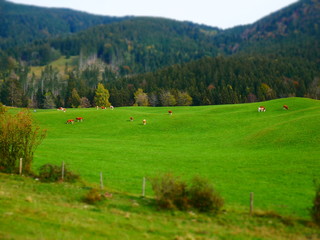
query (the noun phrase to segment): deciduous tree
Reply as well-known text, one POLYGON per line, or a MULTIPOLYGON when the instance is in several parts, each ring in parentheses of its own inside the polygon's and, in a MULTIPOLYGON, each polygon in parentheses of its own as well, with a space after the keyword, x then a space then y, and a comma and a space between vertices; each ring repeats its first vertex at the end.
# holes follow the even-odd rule
POLYGON ((97 89, 95 93, 94 101, 96 106, 103 106, 108 107, 112 104, 109 101, 109 99, 110 95, 108 90, 102 85, 104 84, 99 83, 97 89))
POLYGON ((175 98, 173 94, 170 93, 170 91, 163 91, 160 95, 160 99, 162 106, 173 106, 177 104, 175 103, 177 103, 175 98))
POLYGON ((147 93, 144 93, 143 89, 139 88, 134 94, 135 101, 135 105, 140 106, 148 106, 149 104, 148 97, 147 93))

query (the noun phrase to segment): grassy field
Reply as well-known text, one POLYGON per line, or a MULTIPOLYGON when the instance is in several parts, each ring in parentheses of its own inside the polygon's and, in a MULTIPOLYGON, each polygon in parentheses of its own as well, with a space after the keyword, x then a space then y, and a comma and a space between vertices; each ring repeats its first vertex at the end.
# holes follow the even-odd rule
MULTIPOLYGON (((313 179, 319 179, 320 165, 319 157, 320 129, 319 121, 320 113, 320 101, 298 98, 288 98, 261 103, 213 106, 160 108, 142 107, 124 107, 113 110, 79 109, 68 109, 66 113, 55 110, 38 110, 34 115, 39 124, 48 130, 48 136, 37 150, 34 162, 35 172, 42 164, 49 163, 60 164, 63 160, 70 169, 78 173, 88 182, 99 184, 99 173, 103 172, 105 185, 111 189, 134 194, 140 194, 142 177, 154 177, 161 173, 170 172, 187 180, 198 174, 208 178, 225 199, 226 205, 237 206, 247 206, 250 192, 255 193, 255 206, 260 209, 276 211, 286 215, 308 216, 314 193, 313 179), (84 117, 84 122, 72 124, 65 124, 66 119, 84 117), (267 112, 258 113, 257 108, 261 104, 266 105, 267 112), (284 103, 290 107, 289 112, 282 109, 284 103), (147 125, 142 125, 142 119, 147 119, 147 125), (168 115, 167 110, 173 110, 173 115, 168 115), (136 120, 129 122, 131 116, 136 120)), ((152 195, 150 184, 147 184, 147 195, 152 195)))
POLYGON ((125 107, 105 110, 87 109, 68 109, 66 113, 55 110, 38 110, 33 113, 36 120, 42 127, 48 129, 48 136, 36 151, 33 168, 36 173, 40 166, 46 163, 61 164, 63 160, 71 170, 81 175, 86 184, 44 184, 28 178, 16 176, 0 175, 0 239, 181 239, 320 239, 319 229, 310 223, 309 211, 315 192, 314 180, 319 180, 320 164, 319 158, 320 150, 320 101, 300 98, 288 98, 259 103, 232 105, 192 107, 125 107), (226 200, 223 212, 217 216, 193 212, 159 211, 155 207, 150 183, 147 184, 147 198, 140 198, 143 177, 153 177, 165 172, 170 172, 187 180, 196 175, 206 176, 226 200), (89 206, 80 201, 90 187, 99 187, 100 172, 103 172, 105 189, 113 194, 113 198, 97 206, 89 206), (254 217, 249 216, 249 192, 254 192, 256 213, 254 217), (83 123, 65 124, 66 120, 83 116, 83 123), (268 111, 260 113, 256 109, 263 104, 268 111), (287 112, 281 108, 285 103, 290 108, 287 112), (173 115, 168 115, 168 110, 173 110, 173 115), (143 119, 147 119, 147 125, 142 124, 143 119), (128 119, 132 116, 136 120, 132 122, 128 119))
MULTIPOLYGON (((77 66, 78 58, 78 57, 73 56, 69 58, 67 58, 64 56, 63 56, 58 59, 54 61, 50 64, 54 69, 58 70, 59 73, 62 74, 64 73, 66 65, 67 64, 69 69, 72 69, 76 64, 77 66)), ((45 66, 35 66, 31 67, 31 74, 35 74, 36 77, 40 77, 41 76, 41 72, 45 69, 45 66)))
POLYGON ((0 239, 5 240, 40 240, 52 239, 67 240, 84 240, 88 239, 119 240, 129 239, 136 240, 144 239, 157 240, 268 240, 315 240, 320 239, 320 229, 308 221, 301 218, 284 217, 272 212, 257 211, 254 216, 250 216, 244 208, 229 208, 217 216, 213 216, 209 214, 200 214, 196 212, 162 211, 157 210, 151 198, 141 198, 137 196, 113 192, 113 197, 97 205, 87 205, 80 200, 88 191, 87 187, 80 184, 54 183, 56 184, 41 183, 29 178, 0 174, 0 239))

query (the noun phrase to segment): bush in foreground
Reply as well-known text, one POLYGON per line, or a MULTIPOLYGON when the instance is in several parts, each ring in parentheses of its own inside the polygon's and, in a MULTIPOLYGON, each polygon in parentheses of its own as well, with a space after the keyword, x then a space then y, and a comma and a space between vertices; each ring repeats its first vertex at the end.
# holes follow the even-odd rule
POLYGON ((41 130, 39 126, 35 124, 29 111, 24 112, 20 112, 14 115, 13 114, 9 114, 3 106, 0 106, 0 171, 8 173, 19 173, 19 162, 21 157, 23 159, 22 172, 29 174, 31 171, 31 167, 35 151, 37 147, 42 141, 46 135, 46 130, 41 130))
POLYGON ((181 210, 189 208, 188 207, 188 202, 186 184, 176 177, 171 174, 165 174, 165 175, 158 177, 153 178, 151 179, 152 187, 155 193, 157 203, 160 208, 167 209, 173 209, 177 208, 181 210))
MULTIPOLYGON (((46 165, 42 165, 39 170, 39 177, 40 181, 45 182, 55 182, 62 181, 62 166, 58 166, 50 164, 44 164, 46 165)), ((67 169, 66 165, 64 168, 64 176, 63 181, 70 182, 74 182, 80 179, 80 176, 74 173, 67 169)))
POLYGON ((87 203, 88 204, 95 204, 99 202, 103 199, 101 194, 100 193, 98 189, 94 188, 92 188, 83 198, 83 202, 87 203))
POLYGON ((188 190, 190 205, 196 209, 202 212, 217 212, 221 209, 224 204, 224 200, 223 199, 219 194, 219 193, 215 191, 212 185, 205 179, 198 176, 192 179, 191 184, 188 190))
POLYGON ((173 209, 186 210, 192 208, 196 209, 202 212, 210 212, 217 213, 223 206, 224 202, 220 195, 216 192, 211 184, 206 179, 199 177, 194 177, 189 185, 178 178, 170 174, 165 174, 162 176, 151 179, 152 187, 155 193, 156 200, 159 207, 165 209, 173 209))

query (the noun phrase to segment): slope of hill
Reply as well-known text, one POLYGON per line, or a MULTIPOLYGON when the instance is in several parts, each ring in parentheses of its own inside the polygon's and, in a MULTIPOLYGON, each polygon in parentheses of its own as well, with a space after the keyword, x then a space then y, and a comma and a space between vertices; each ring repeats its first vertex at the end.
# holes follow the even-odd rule
MULTIPOLYGON (((170 172, 188 179, 198 174, 209 178, 225 199, 227 205, 235 205, 246 206, 249 193, 254 192, 256 196, 256 207, 276 211, 289 215, 307 216, 314 190, 313 180, 317 178, 320 171, 319 152, 320 129, 318 122, 320 111, 319 101, 300 98, 289 98, 260 103, 195 107, 155 108, 140 107, 118 108, 114 110, 78 109, 68 109, 66 113, 55 110, 39 110, 33 115, 43 128, 48 129, 48 136, 36 152, 34 166, 34 170, 46 163, 54 163, 59 165, 63 161, 89 182, 98 182, 100 172, 105 173, 106 185, 116 190, 138 194, 141 192, 141 181, 144 176, 153 177, 162 172, 170 172), (65 124, 65 120, 80 116, 84 118, 83 122, 71 125, 65 124), (258 114, 257 107, 263 104, 268 111, 258 114), (289 112, 282 109, 284 104, 289 105, 289 112), (147 126, 142 125, 142 119, 147 119, 147 126), (168 114, 168 110, 174 111, 172 116, 168 114), (135 121, 129 121, 130 116, 134 117, 135 121)), ((151 194, 149 185, 146 193, 151 194)))
POLYGON ((318 24, 320 21, 320 5, 319 1, 307 0, 300 0, 300 1, 276 12, 252 24, 229 29, 216 36, 214 40, 216 44, 223 48, 226 53, 231 54, 237 53, 248 54, 260 54, 278 56, 301 57, 319 61, 320 56, 319 55, 320 49, 319 42, 320 30, 318 24))
POLYGON ((206 27, 202 27, 198 25, 186 22, 182 22, 166 19, 165 18, 134 18, 116 23, 94 27, 71 36, 52 39, 46 43, 40 43, 19 49, 17 54, 22 60, 33 64, 37 62, 41 64, 45 64, 49 62, 44 61, 43 56, 39 50, 46 46, 59 52, 60 54, 68 56, 81 55, 89 58, 93 56, 97 57, 105 63, 121 70, 125 65, 129 69, 126 73, 134 74, 135 73, 153 71, 162 67, 185 62, 200 58, 206 56, 217 56, 217 49, 210 41, 210 36, 218 33, 220 29, 206 27), (40 54, 34 55, 35 50, 40 54))
POLYGON ((70 170, 79 173, 86 183, 72 185, 63 183, 45 184, 23 177, 0 174, 0 235, 1 239, 74 239, 83 238, 106 239, 138 239, 142 238, 155 239, 240 239, 320 239, 319 229, 310 222, 309 211, 314 195, 313 181, 319 177, 320 165, 318 160, 320 132, 318 121, 320 114, 320 101, 298 98, 289 98, 260 103, 216 106, 164 108, 149 108, 135 107, 110 110, 82 109, 68 109, 66 113, 53 110, 39 110, 33 114, 40 125, 48 129, 48 136, 36 152, 33 169, 37 171, 38 167, 48 162, 59 165, 64 161, 70 170), (185 179, 189 179, 198 174, 209 179, 225 199, 224 211, 217 216, 195 212, 159 211, 154 204, 153 195, 149 182, 147 182, 147 198, 140 198, 142 176, 153 177, 165 172, 170 172, 185 179), (105 191, 113 193, 113 197, 98 205, 89 206, 81 200, 91 187, 98 187, 100 172, 103 172, 105 191), (255 216, 249 216, 249 192, 255 193, 255 216), (71 125, 65 124, 65 120, 77 116, 83 116, 85 121, 71 125), (261 103, 267 108, 266 112, 256 112, 261 103), (282 104, 288 104, 289 110, 282 110, 282 104), (142 125, 143 118, 147 118, 147 125, 142 125), (129 122, 129 116, 134 116, 135 120, 129 122), (168 109, 173 110, 173 115, 168 115, 168 109))
MULTIPOLYGON (((161 96, 163 91, 171 92, 176 96, 176 90, 188 92, 192 98, 194 105, 205 105, 248 102, 263 101, 277 98, 293 96, 316 96, 315 92, 319 91, 318 81, 319 71, 319 67, 317 63, 305 59, 295 58, 285 58, 281 57, 274 59, 269 57, 257 56, 233 56, 231 57, 203 58, 199 60, 179 65, 174 65, 154 72, 123 78, 119 81, 110 81, 106 83, 112 94, 110 98, 112 103, 117 106, 122 106, 121 102, 126 98, 119 98, 114 93, 116 88, 127 89, 129 84, 142 89, 158 97, 158 102, 154 105, 161 105, 161 96)), ((129 103, 133 99, 126 99, 129 103)))
POLYGON ((128 18, 120 18, 94 15, 67 9, 45 8, 11 3, 5 0, 0 0, 0 49, 5 49, 37 40, 46 39, 62 35, 78 32, 93 26, 119 21, 121 21, 128 18))

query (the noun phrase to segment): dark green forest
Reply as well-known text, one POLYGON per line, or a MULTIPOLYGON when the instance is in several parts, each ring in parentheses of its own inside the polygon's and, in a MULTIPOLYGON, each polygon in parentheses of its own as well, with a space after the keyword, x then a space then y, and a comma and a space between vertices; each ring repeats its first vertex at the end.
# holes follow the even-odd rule
POLYGON ((226 104, 262 101, 271 99, 295 96, 316 98, 320 98, 320 48, 319 44, 320 34, 320 4, 318 0, 302 0, 265 17, 253 24, 223 30, 218 28, 186 22, 181 22, 163 18, 139 17, 116 18, 97 16, 65 9, 47 9, 15 4, 0 0, 0 100, 3 104, 11 106, 40 108, 71 107, 86 107, 95 106, 94 97, 99 82, 110 91, 110 103, 115 106, 149 105, 156 106, 226 104), (63 57, 71 58, 75 56, 77 60, 70 65, 63 66, 63 70, 53 67, 52 62, 63 57), (42 66, 42 71, 38 75, 33 72, 34 67, 42 66))

